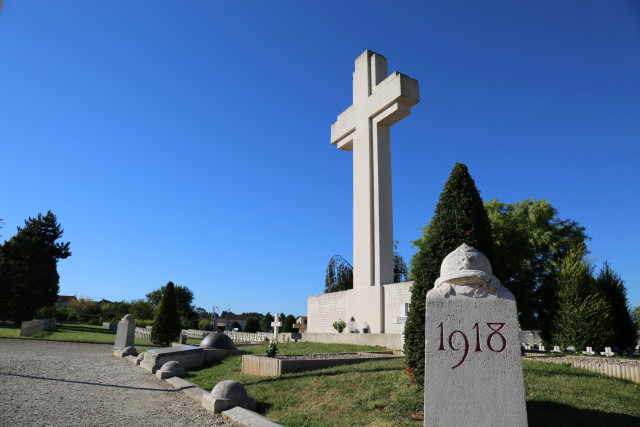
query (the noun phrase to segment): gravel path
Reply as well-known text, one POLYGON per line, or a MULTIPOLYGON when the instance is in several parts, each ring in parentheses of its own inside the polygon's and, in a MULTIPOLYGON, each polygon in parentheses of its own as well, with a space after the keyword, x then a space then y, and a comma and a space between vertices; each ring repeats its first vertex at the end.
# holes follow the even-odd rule
POLYGON ((168 426, 236 426, 219 415, 214 415, 204 410, 199 404, 154 376, 125 360, 111 356, 112 346, 108 345, 71 343, 47 341, 0 339, 0 426, 168 426))

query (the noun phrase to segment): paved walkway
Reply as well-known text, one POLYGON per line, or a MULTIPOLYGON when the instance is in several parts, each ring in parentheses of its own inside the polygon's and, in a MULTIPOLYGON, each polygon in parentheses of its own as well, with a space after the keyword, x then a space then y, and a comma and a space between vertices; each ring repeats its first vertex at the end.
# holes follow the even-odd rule
POLYGON ((112 357, 112 345, 66 343, 62 342, 8 339, 0 339, 0 426, 211 426, 234 426, 221 416, 208 413, 196 402, 124 359, 112 357))

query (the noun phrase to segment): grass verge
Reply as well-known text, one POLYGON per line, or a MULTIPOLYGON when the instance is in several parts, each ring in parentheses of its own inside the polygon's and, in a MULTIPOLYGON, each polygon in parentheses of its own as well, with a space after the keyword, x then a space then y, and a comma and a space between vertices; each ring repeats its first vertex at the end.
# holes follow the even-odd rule
MULTIPOLYGON (((31 339, 38 339, 60 341, 67 341, 115 344, 116 331, 111 331, 100 326, 77 324, 57 323, 57 324, 39 333, 29 337, 31 339)), ((0 337, 19 338, 20 328, 20 324, 8 323, 0 323, 0 337)), ((135 337, 135 345, 153 345, 150 341, 135 337)))
MULTIPOLYGON (((284 426, 358 426, 365 425, 388 426, 409 426, 422 425, 423 411, 423 394, 414 387, 408 388, 409 377, 403 372, 403 359, 383 360, 284 375, 275 379, 241 374, 241 356, 231 356, 207 368, 189 373, 187 379, 208 390, 220 381, 232 378, 244 384, 249 394, 258 401, 257 411, 284 426)), ((565 365, 525 360, 523 364, 529 426, 545 426, 596 425, 619 426, 640 425, 640 391, 637 384, 565 365)), ((309 343, 284 343, 279 345, 280 354, 324 353, 374 350, 370 347, 309 343)), ((243 347, 249 354, 264 354, 267 344, 243 347)))

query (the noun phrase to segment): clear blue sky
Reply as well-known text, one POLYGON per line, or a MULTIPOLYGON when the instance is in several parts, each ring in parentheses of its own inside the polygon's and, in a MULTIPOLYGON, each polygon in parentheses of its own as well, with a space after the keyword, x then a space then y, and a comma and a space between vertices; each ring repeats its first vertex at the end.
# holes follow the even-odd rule
POLYGON ((354 60, 367 48, 387 56, 390 67, 420 81, 421 100, 410 116, 392 128, 394 234, 407 261, 415 251, 409 243, 421 235, 455 162, 466 162, 483 198, 511 202, 546 197, 562 217, 578 221, 592 238, 588 246, 599 267, 606 259, 626 282, 631 305, 640 305, 640 183, 640 2, 632 0, 397 2, 48 1, 6 1, 0 19, 0 217, 4 219, 2 241, 11 237, 26 218, 52 210, 62 225, 73 255, 59 263, 60 293, 112 300, 140 298, 170 281, 193 290, 198 307, 305 315, 308 295, 323 293, 325 267, 334 253, 352 259, 352 158, 330 144, 330 126, 351 103, 354 60))

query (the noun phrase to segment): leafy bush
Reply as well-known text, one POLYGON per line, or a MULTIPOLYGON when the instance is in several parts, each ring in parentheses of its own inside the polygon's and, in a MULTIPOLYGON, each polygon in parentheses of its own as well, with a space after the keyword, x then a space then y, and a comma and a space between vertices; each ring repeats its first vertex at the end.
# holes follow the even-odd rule
POLYGON ((48 319, 54 317, 55 317, 56 309, 56 305, 51 305, 53 306, 43 307, 38 310, 37 317, 39 319, 48 319))
POLYGON ((70 313, 69 309, 65 308, 66 307, 56 308, 55 314, 56 322, 60 323, 68 320, 68 317, 70 313))
POLYGON ((198 329, 201 330, 205 330, 207 331, 211 329, 211 321, 208 319, 200 319, 198 323, 198 329))
POLYGON ((232 330, 236 328, 240 331, 242 331, 242 327, 241 326, 237 321, 233 321, 230 326, 231 331, 232 330))
POLYGON ((277 342, 278 344, 277 340, 272 339, 271 338, 269 347, 265 353, 267 357, 271 357, 271 358, 275 357, 278 353, 277 342))
POLYGON ((253 333, 260 331, 260 325, 257 319, 253 318, 248 318, 245 324, 244 331, 244 332, 253 333))
POLYGON ((335 328, 338 332, 342 332, 346 326, 346 323, 342 320, 340 320, 333 323, 334 330, 335 328))
POLYGON ((69 310, 67 317, 67 321, 71 323, 77 323, 79 319, 78 313, 77 313, 74 311, 69 310))

